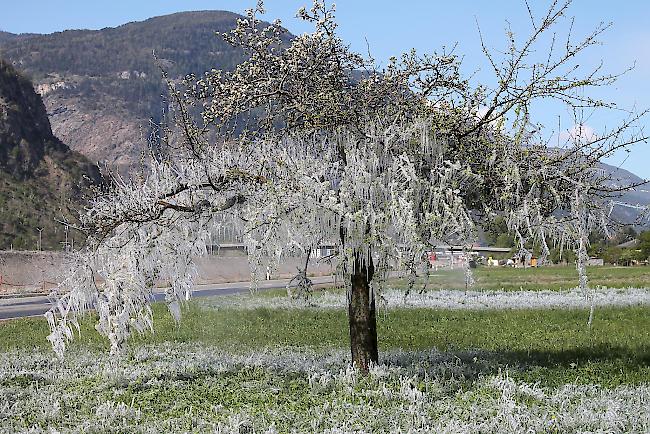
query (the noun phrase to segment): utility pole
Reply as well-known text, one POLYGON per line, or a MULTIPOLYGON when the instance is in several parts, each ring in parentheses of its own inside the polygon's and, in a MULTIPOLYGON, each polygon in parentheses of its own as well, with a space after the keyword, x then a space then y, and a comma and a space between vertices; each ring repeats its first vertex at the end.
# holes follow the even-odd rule
POLYGON ((64 251, 67 252, 69 251, 68 236, 68 227, 67 224, 64 228, 65 238, 64 247, 64 251))
POLYGON ((45 229, 43 228, 35 228, 38 230, 39 234, 38 246, 38 251, 42 251, 42 231, 45 229))

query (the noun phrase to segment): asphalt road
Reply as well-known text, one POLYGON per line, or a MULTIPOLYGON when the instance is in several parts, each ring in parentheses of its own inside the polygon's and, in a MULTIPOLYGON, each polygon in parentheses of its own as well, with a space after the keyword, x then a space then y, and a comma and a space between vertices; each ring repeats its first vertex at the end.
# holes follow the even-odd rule
MULTIPOLYGON (((0 299, 0 320, 8 320, 27 317, 40 316, 50 309, 51 303, 46 295, 29 297, 0 299)), ((250 282, 237 282, 231 283, 200 285, 196 286, 192 295, 193 298, 199 297, 220 296, 244 293, 250 291, 250 282)), ((285 288, 289 280, 270 280, 258 282, 258 290, 264 290, 285 288)), ((311 277, 313 285, 325 285, 334 283, 333 276, 311 277)), ((161 302, 164 298, 164 287, 154 292, 153 298, 154 302, 161 302)))

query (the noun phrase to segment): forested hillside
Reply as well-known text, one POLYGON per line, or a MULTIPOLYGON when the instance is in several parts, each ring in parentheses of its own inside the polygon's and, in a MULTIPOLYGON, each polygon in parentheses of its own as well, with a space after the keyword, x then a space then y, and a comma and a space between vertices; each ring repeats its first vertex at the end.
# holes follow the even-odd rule
POLYGON ((219 34, 234 28, 239 15, 224 10, 180 13, 95 31, 87 30, 70 30, 47 35, 21 37, 0 36, 0 54, 22 69, 33 79, 44 99, 55 134, 71 147, 95 161, 105 162, 129 171, 137 167, 152 130, 151 121, 158 124, 166 107, 161 96, 167 91, 161 79, 161 67, 173 78, 179 78, 189 73, 200 73, 212 68, 230 69, 243 60, 243 53, 225 43, 219 34))

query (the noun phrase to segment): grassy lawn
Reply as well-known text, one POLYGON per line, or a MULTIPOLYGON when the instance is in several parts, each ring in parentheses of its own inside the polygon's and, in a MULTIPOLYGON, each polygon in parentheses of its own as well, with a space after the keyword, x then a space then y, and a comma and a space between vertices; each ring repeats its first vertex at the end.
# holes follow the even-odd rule
MULTIPOLYGON (((473 289, 512 290, 568 290, 577 286, 578 278, 575 267, 569 266, 560 266, 533 268, 489 267, 482 266, 474 270, 475 285, 473 289)), ((650 287, 650 267, 643 266, 633 267, 588 267, 589 282, 592 287, 603 286, 613 288, 623 288, 627 287, 640 288, 650 287)), ((432 289, 465 289, 463 270, 453 270, 440 269, 432 272, 428 285, 432 289)), ((397 286, 405 288, 405 281, 400 281, 397 286)))
MULTIPOLYGON (((591 331, 586 326, 588 312, 584 310, 506 310, 460 311, 408 308, 391 310, 379 316, 378 329, 381 350, 421 351, 431 349, 454 353, 463 358, 476 351, 495 362, 496 368, 514 366, 513 375, 532 381, 556 385, 570 381, 605 385, 638 384, 650 380, 650 307, 599 308, 591 331)), ((197 343, 222 348, 230 352, 245 352, 269 348, 296 347, 316 350, 348 348, 347 316, 343 310, 270 309, 262 308, 251 310, 225 309, 216 310, 202 309, 194 302, 187 306, 181 323, 176 325, 162 304, 155 305, 155 333, 136 336, 131 342, 132 347, 169 342, 182 343, 197 343)), ((6 351, 31 348, 49 350, 47 323, 38 317, 0 324, 0 351, 6 351)), ((71 352, 86 348, 107 351, 106 342, 92 329, 93 317, 83 323, 81 335, 74 341, 71 352)))
MULTIPOLYGON (((94 317, 87 317, 64 362, 55 361, 46 338, 48 331, 46 320, 35 318, 0 323, 0 432, 46 432, 53 427, 63 432, 320 432, 334 429, 342 431, 465 432, 648 432, 650 421, 650 305, 597 308, 592 330, 587 329, 587 309, 452 310, 397 306, 381 313, 378 319, 381 366, 365 378, 349 370, 347 318, 344 309, 264 308, 211 307, 209 300, 195 300, 186 305, 181 323, 176 324, 161 303, 154 306, 155 333, 135 336, 126 355, 118 361, 108 356, 106 343, 93 329, 94 317)), ((535 270, 481 269, 477 274, 486 287, 498 288, 504 278, 531 290, 553 281, 556 289, 569 287, 573 270, 556 268, 535 270)), ((645 269, 602 269, 592 272, 595 281, 608 282, 625 277, 622 271, 629 271, 625 286, 642 285, 645 269)), ((264 299, 283 296, 283 290, 253 294, 264 299)))

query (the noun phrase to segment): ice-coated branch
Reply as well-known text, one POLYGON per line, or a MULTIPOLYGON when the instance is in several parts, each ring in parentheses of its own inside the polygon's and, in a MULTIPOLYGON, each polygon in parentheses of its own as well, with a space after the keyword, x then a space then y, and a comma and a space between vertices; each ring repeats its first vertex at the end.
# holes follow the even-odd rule
MULTIPOLYGON (((500 58, 483 45, 497 80, 496 86, 476 85, 461 74, 460 58, 451 51, 422 55, 413 51, 391 59, 384 69, 354 52, 338 37, 334 9, 317 0, 311 9, 298 12, 315 30, 290 39, 278 21, 262 29, 263 4, 251 9, 224 38, 244 52, 248 58, 230 71, 213 69, 198 77, 191 75, 180 81, 167 78, 176 124, 168 133, 177 135, 175 144, 164 157, 150 161, 148 174, 141 180, 116 179, 110 190, 94 199, 81 219, 89 238, 86 248, 76 254, 67 277, 53 295, 55 306, 47 315, 52 332, 49 338, 60 355, 78 327, 78 317, 94 306, 99 316, 98 331, 109 339, 112 352, 120 352, 131 333, 152 330, 151 294, 155 285, 165 286, 165 299, 173 316, 179 320, 182 303, 190 297, 196 273, 195 260, 206 253, 206 244, 221 227, 234 228, 243 238, 254 278, 261 267, 272 267, 287 257, 307 254, 322 242, 335 247, 338 276, 349 285, 358 267, 364 268, 374 301, 390 271, 407 267, 415 272, 428 261, 426 253, 441 244, 472 246, 481 226, 499 216, 518 237, 522 254, 529 254, 533 245, 541 246, 544 257, 553 243, 577 249, 581 288, 588 286, 584 267, 589 232, 604 223, 603 212, 615 191, 595 168, 600 158, 646 138, 632 130, 644 112, 632 115, 621 125, 588 142, 577 140, 562 148, 547 148, 541 138, 541 126, 532 124, 530 105, 537 99, 556 99, 571 108, 610 109, 610 105, 586 97, 590 88, 609 84, 617 76, 596 71, 581 72, 574 60, 595 43, 606 25, 580 41, 543 47, 544 35, 564 18, 570 2, 555 2, 537 22, 531 12, 532 34, 521 43, 509 33, 509 50, 500 58), (536 49, 549 53, 543 63, 529 61, 536 49)), ((305 265, 294 281, 308 293, 310 286, 305 265)), ((473 281, 467 268, 466 283, 473 281)))

